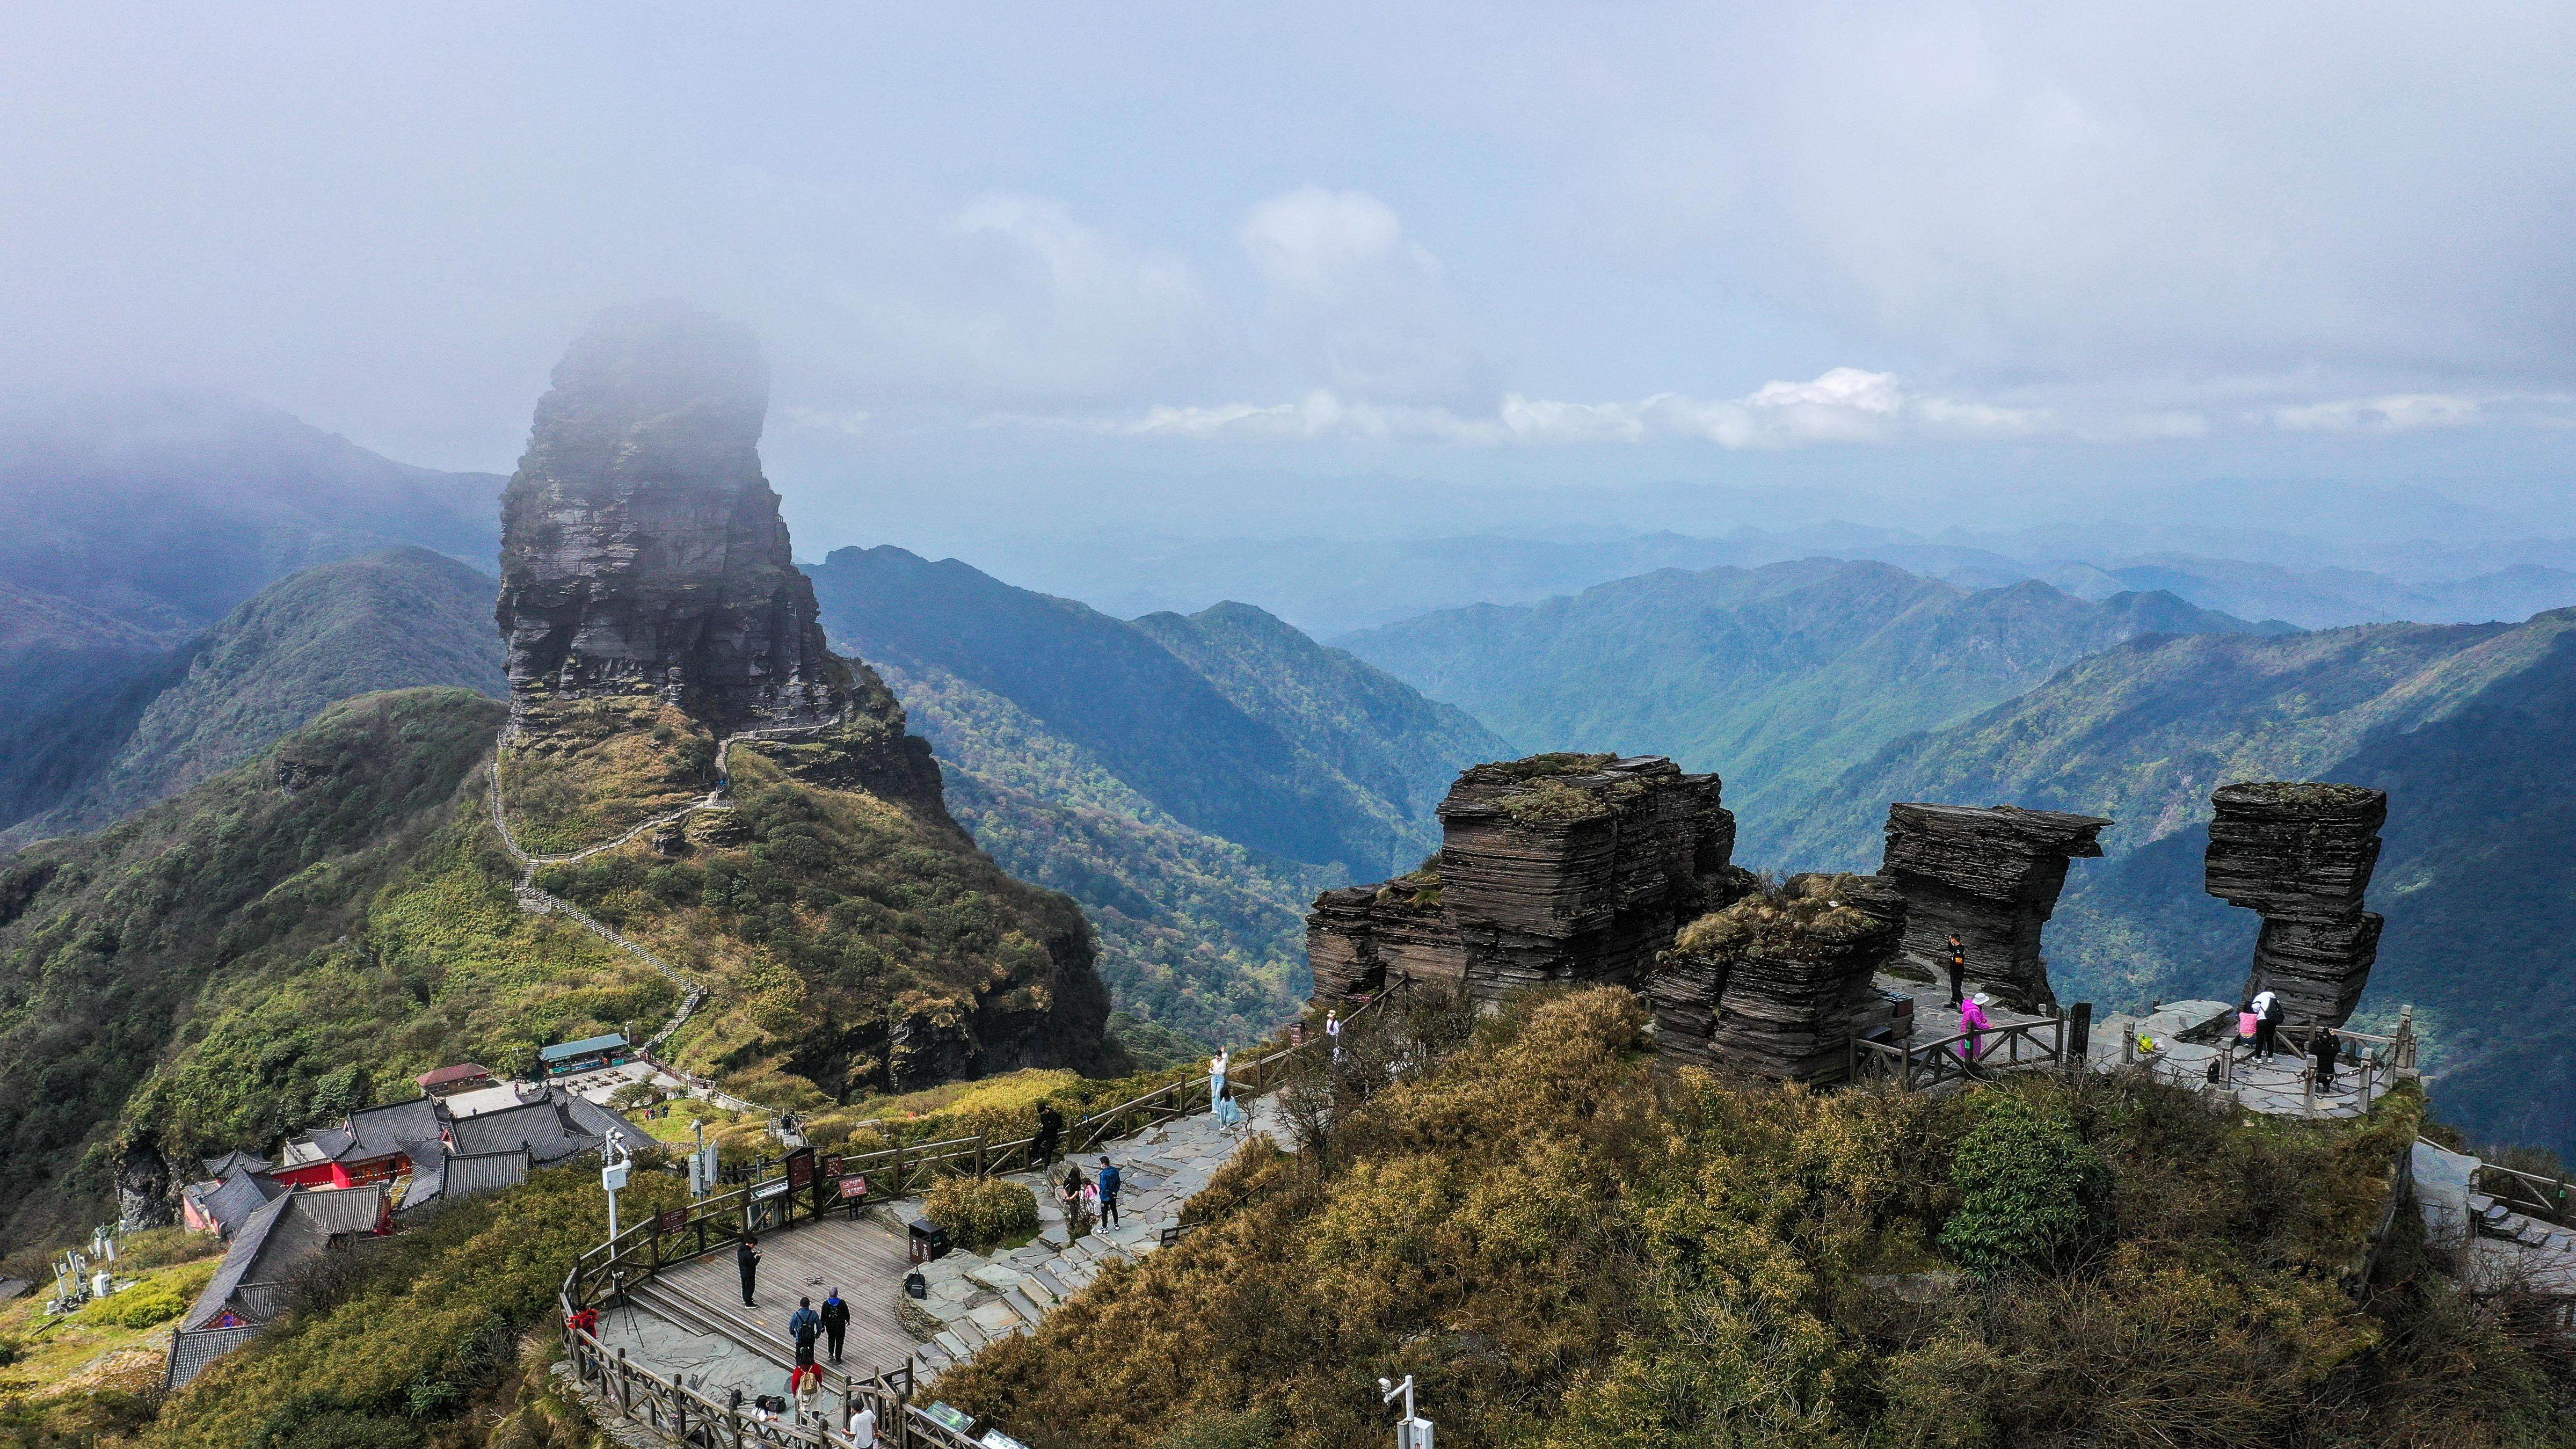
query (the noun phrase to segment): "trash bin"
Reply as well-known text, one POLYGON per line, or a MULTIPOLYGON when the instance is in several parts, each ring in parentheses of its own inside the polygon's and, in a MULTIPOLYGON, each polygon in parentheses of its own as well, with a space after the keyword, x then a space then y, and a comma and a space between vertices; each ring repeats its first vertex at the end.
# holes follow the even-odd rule
POLYGON ((945 1256, 951 1248, 945 1230, 926 1219, 915 1219, 909 1226, 909 1262, 917 1266, 945 1256))

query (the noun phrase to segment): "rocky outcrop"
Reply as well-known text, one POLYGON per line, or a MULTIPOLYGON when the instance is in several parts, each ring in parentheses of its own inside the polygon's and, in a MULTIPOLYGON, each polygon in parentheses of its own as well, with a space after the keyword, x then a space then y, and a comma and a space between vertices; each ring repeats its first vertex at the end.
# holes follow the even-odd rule
POLYGON ((1479 999, 1494 1000, 1517 988, 1549 982, 1628 982, 1669 942, 1678 925, 1737 889, 1731 862, 1735 820, 1721 805, 1721 782, 1713 775, 1687 775, 1662 756, 1542 755, 1519 761, 1478 765, 1461 774, 1439 808, 1444 846, 1424 870, 1384 885, 1326 892, 1308 918, 1309 953, 1319 1000, 1371 990, 1397 973, 1461 986, 1479 999))
POLYGON ((1800 875, 1774 891, 1756 892, 1689 924, 1662 959, 1643 990, 1657 1017, 1657 1051, 1671 1061, 1783 1080, 1810 1080, 1838 1076, 1848 1067, 1847 1043, 1860 1016, 1874 1002, 1873 976, 1894 957, 1905 929, 1909 900, 1892 881, 1876 876, 1800 875))
POLYGON ((1902 958, 1944 979, 1953 935, 1960 939, 1969 974, 2018 1010, 2042 1012, 2056 1003, 2040 950, 2042 928, 2053 912, 2072 859, 2101 857, 2097 836, 2113 822, 2104 818, 1999 806, 1984 808, 1899 802, 1890 807, 1881 875, 1894 883, 1906 902, 1902 958))
POLYGON ((2290 1024, 2342 1026, 2358 1003, 2375 960, 2383 918, 2362 908, 2381 847, 2379 832, 2388 812, 2385 792, 2355 786, 2319 783, 2251 782, 2224 785, 2212 794, 2213 814, 2206 863, 2207 892, 2263 917, 2246 995, 2267 989, 2279 992, 2290 1024))
POLYGON ((794 565, 777 497, 762 475, 757 450, 769 385, 756 340, 747 329, 685 308, 654 306, 608 311, 566 353, 536 411, 530 445, 504 497, 500 629, 505 634, 516 724, 549 701, 611 693, 656 692, 719 731, 824 722, 842 713, 851 672, 826 649, 810 582, 794 565))

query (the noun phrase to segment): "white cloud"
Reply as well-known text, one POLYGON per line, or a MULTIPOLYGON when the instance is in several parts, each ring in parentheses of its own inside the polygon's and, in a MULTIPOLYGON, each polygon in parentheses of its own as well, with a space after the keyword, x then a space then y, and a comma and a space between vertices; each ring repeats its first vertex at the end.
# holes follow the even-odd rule
POLYGON ((864 410, 832 410, 800 404, 787 404, 778 411, 791 426, 840 432, 853 435, 865 434, 872 414, 864 410))
POLYGON ((1631 402, 1580 403, 1506 394, 1492 416, 1465 414, 1447 407, 1379 403, 1319 388, 1293 403, 1155 407, 1140 418, 1082 424, 1098 431, 1127 436, 1229 437, 1300 439, 1331 437, 1400 438, 1481 445, 1560 445, 1701 439, 1729 449, 1773 449, 1832 443, 1880 443, 1912 438, 1994 439, 2026 436, 2058 427, 2046 412, 1905 391, 1895 374, 1844 367, 1805 382, 1772 381, 1739 400, 1701 400, 1670 392, 1631 402))
POLYGON ((1308 186, 1267 199, 1251 209, 1238 231, 1238 242, 1266 285, 1263 338, 1280 360, 1304 379, 1342 392, 1421 404, 1451 404, 1489 389, 1487 368, 1471 340, 1438 258, 1405 235, 1396 211, 1369 193, 1308 186))
POLYGON ((2280 427, 2296 431, 2389 431, 2455 426, 2478 420, 2482 405, 2476 399, 2446 394, 2405 394, 2366 399, 2349 399, 2275 409, 2270 417, 2280 427))

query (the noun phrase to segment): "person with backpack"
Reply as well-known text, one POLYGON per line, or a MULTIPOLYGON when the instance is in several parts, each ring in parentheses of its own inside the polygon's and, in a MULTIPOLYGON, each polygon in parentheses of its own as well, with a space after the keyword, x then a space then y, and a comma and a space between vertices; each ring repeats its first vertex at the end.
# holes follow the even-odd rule
POLYGON ((813 1309, 809 1298, 800 1297, 798 1307, 787 1322, 787 1332, 795 1348, 796 1365, 799 1370, 813 1367, 815 1358, 815 1344, 820 1334, 821 1318, 813 1309))
POLYGON ((849 1307, 834 1288, 819 1309, 819 1320, 827 1341, 829 1358, 835 1366, 842 1362, 844 1338, 850 1318, 849 1307))
POLYGON ((1119 1226, 1118 1196, 1122 1177, 1107 1155, 1102 1155, 1097 1180, 1102 1224, 1105 1228, 1119 1226))
POLYGON ((1079 1239, 1090 1231, 1089 1202, 1093 1200, 1093 1190, 1076 1163, 1068 1162, 1060 1189, 1070 1237, 1079 1239))
POLYGON ((2267 988, 2254 996, 2250 1004, 2257 1018, 2256 1053, 2259 1058, 2269 1061, 2277 1052, 2277 1030, 2284 1013, 2278 994, 2267 988))
POLYGON ((757 1252, 757 1239, 747 1234, 738 1243, 737 1263, 744 1307, 755 1307, 755 1286, 757 1266, 762 1256, 757 1252))
POLYGON ((2334 1086, 2338 1049, 2338 1042, 2332 1030, 2321 1022, 2314 1030, 2313 1048, 2318 1088, 2331 1090, 2334 1086))

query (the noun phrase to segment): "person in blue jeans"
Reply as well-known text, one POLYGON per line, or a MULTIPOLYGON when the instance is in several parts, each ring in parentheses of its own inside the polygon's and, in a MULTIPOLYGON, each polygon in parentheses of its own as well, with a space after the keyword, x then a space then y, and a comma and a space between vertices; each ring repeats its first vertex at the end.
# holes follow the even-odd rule
POLYGON ((1118 1197, 1122 1177, 1107 1155, 1102 1155, 1095 1179, 1101 1202, 1101 1217, 1104 1228, 1120 1225, 1118 1197))

